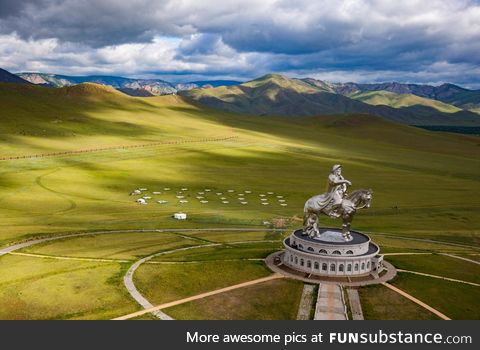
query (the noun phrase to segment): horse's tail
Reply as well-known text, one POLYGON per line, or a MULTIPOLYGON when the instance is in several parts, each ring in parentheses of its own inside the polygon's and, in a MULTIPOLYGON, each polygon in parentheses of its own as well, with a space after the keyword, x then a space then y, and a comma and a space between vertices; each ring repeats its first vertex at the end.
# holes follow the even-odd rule
POLYGON ((308 213, 310 211, 311 205, 311 199, 310 199, 306 201, 304 207, 304 215, 308 213))
POLYGON ((304 209, 303 222, 303 226, 305 227, 307 223, 307 221, 310 215, 308 208, 309 201, 308 200, 305 204, 304 209))

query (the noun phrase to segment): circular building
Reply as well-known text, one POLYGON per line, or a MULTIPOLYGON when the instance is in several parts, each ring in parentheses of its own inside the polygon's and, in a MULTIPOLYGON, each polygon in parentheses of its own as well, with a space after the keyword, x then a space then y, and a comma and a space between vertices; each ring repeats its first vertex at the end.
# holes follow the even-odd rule
POLYGON ((295 231, 288 237, 283 242, 285 249, 284 253, 281 258, 284 265, 292 269, 297 271, 320 276, 333 276, 337 277, 376 275, 383 270, 383 256, 379 254, 380 250, 378 246, 365 234, 351 230, 352 239, 348 241, 344 240, 341 230, 332 228, 320 228, 320 236, 312 238, 303 234, 303 230, 299 229, 295 231))

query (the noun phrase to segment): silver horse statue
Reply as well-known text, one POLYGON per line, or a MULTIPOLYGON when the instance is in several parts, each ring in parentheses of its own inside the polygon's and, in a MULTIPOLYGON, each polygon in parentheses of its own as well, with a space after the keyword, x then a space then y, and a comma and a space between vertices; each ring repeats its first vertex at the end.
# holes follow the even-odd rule
POLYGON ((334 165, 328 179, 328 189, 326 193, 314 196, 307 200, 304 207, 304 225, 303 234, 312 237, 320 237, 319 224, 319 216, 321 213, 328 216, 336 218, 341 217, 343 221, 342 228, 342 234, 345 241, 349 241, 353 239, 350 233, 350 228, 354 215, 358 209, 369 208, 371 203, 373 192, 369 189, 359 189, 347 194, 347 186, 351 186, 351 182, 345 179, 341 174, 341 165, 334 165))

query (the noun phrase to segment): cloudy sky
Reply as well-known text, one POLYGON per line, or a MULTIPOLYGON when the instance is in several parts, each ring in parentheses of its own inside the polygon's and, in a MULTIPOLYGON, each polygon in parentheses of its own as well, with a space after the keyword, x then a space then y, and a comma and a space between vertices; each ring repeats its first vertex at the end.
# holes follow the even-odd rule
POLYGON ((157 77, 172 81, 185 81, 203 79, 248 79, 272 72, 301 77, 313 77, 333 81, 377 82, 390 81, 433 83, 451 82, 480 89, 480 0, 240 0, 148 0, 0 0, 0 67, 14 72, 35 71, 74 75, 97 74, 136 77, 157 77))

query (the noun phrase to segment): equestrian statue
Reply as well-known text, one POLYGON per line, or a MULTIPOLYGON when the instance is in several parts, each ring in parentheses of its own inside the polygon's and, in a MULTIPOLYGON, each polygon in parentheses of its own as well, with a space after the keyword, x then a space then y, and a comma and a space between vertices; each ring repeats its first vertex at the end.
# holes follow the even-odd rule
POLYGON ((333 166, 330 174, 328 177, 328 187, 326 193, 314 196, 307 200, 304 207, 304 223, 303 234, 313 238, 315 237, 320 238, 319 223, 319 215, 322 214, 335 218, 341 217, 343 221, 342 228, 342 234, 345 241, 349 241, 353 239, 350 233, 350 226, 357 209, 369 208, 371 203, 373 191, 369 189, 360 189, 347 193, 348 186, 353 184, 342 176, 342 166, 337 164, 333 166))

